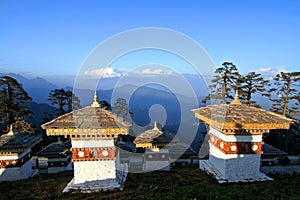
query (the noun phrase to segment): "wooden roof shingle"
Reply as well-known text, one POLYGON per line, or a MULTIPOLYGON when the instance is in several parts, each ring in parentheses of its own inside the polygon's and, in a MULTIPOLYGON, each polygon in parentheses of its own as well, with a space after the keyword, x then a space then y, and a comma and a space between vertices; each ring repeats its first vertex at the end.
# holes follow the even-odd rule
POLYGON ((156 138, 157 138, 163 134, 164 133, 160 130, 159 130, 155 125, 153 129, 147 130, 143 132, 137 137, 136 138, 134 141, 135 144, 150 143, 152 143, 155 137, 156 138))
POLYGON ((198 114, 204 116, 214 121, 229 122, 241 122, 254 123, 252 122, 259 123, 290 123, 292 120, 281 115, 271 112, 269 112, 261 108, 258 108, 244 105, 224 104, 218 104, 214 105, 208 105, 208 106, 192 110, 196 114, 198 114))
POLYGON ((293 120, 281 115, 271 112, 265 110, 260 108, 244 105, 238 100, 238 93, 236 93, 235 99, 229 104, 220 104, 210 105, 192 110, 196 118, 197 118, 203 121, 207 124, 218 129, 224 129, 247 130, 256 129, 269 131, 271 129, 289 129, 291 123, 293 123, 293 120))
POLYGON ((102 128, 127 128, 131 125, 121 119, 111 112, 106 110, 99 107, 88 106, 83 108, 82 108, 60 116, 40 126, 44 129, 51 128, 93 128, 97 129, 102 128))
POLYGON ((29 133, 17 133, 19 134, 15 134, 12 136, 2 135, 0 138, 0 152, 3 151, 18 152, 31 147, 33 146, 42 140, 42 136, 41 134, 29 133))

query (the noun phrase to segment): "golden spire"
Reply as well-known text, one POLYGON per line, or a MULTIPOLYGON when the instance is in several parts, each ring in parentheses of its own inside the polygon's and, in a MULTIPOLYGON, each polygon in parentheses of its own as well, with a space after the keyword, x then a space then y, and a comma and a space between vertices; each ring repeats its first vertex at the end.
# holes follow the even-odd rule
POLYGON ((94 96, 94 100, 92 104, 90 105, 93 107, 100 107, 99 103, 98 102, 98 97, 95 89, 94 96))
POLYGON ((235 95, 234 100, 229 104, 239 105, 243 104, 239 101, 238 91, 237 89, 235 95))
POLYGON ((159 130, 159 128, 157 126, 157 122, 155 120, 154 125, 153 131, 154 130, 159 130))
POLYGON ((9 136, 13 136, 14 134, 13 130, 13 126, 14 125, 10 124, 10 131, 6 134, 9 136))

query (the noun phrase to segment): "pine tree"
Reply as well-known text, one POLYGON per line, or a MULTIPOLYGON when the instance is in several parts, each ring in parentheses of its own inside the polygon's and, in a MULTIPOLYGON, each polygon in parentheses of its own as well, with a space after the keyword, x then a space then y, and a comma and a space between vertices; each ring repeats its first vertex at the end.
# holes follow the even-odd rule
POLYGON ((67 104, 67 102, 65 94, 65 90, 63 89, 54 89, 56 90, 51 90, 51 91, 47 99, 50 103, 50 104, 55 105, 57 105, 59 113, 59 115, 61 115, 65 113, 64 106, 68 105, 67 104))
POLYGON ((69 112, 73 111, 71 110, 76 110, 81 108, 80 102, 79 98, 72 92, 73 91, 67 90, 65 93, 67 103, 68 111, 69 112))
POLYGON ((101 100, 100 102, 99 100, 100 107, 106 110, 110 110, 111 111, 112 110, 111 106, 107 101, 103 100, 101 100))
POLYGON ((129 109, 128 105, 126 101, 126 99, 122 98, 117 98, 115 102, 113 107, 112 108, 112 112, 116 114, 118 116, 124 119, 122 120, 125 121, 131 124, 132 122, 131 116, 133 113, 129 111, 129 109))
POLYGON ((6 125, 8 131, 10 126, 14 123, 20 118, 27 117, 31 117, 32 113, 25 104, 31 101, 31 99, 18 81, 11 77, 7 76, 0 76, 0 117, 1 123, 6 125))
POLYGON ((65 108, 66 106, 67 108, 67 112, 71 112, 73 109, 77 109, 81 108, 80 101, 78 97, 69 90, 65 91, 64 89, 54 89, 56 90, 51 90, 47 100, 53 105, 57 105, 59 113, 59 115, 66 113, 65 108))
POLYGON ((121 98, 117 98, 114 104, 114 107, 112 109, 113 112, 119 116, 125 119, 125 117, 127 117, 129 113, 129 110, 128 105, 126 101, 126 99, 121 98))
POLYGON ((281 114, 285 116, 292 117, 296 116, 299 112, 300 94, 299 89, 300 83, 299 85, 300 77, 300 72, 279 72, 274 79, 274 83, 275 87, 270 88, 269 92, 274 95, 271 95, 270 99, 273 103, 271 109, 271 111, 281 114))
POLYGON ((217 68, 215 71, 215 75, 211 82, 210 86, 209 84, 210 94, 201 101, 205 104, 208 100, 212 99, 215 101, 212 103, 220 103, 218 102, 224 103, 228 103, 234 96, 234 92, 237 88, 237 81, 240 75, 236 67, 233 63, 229 62, 224 62, 221 67, 217 68))
POLYGON ((13 132, 16 133, 34 133, 35 131, 32 125, 24 119, 22 118, 18 118, 13 124, 13 132))
POLYGON ((239 93, 242 100, 245 104, 251 106, 255 106, 259 107, 259 105, 255 103, 257 102, 253 100, 252 99, 252 95, 256 93, 260 93, 263 96, 269 96, 269 93, 266 92, 266 87, 264 87, 269 85, 269 81, 264 79, 261 75, 254 72, 249 72, 248 74, 244 76, 240 76, 240 77, 238 80, 239 93))

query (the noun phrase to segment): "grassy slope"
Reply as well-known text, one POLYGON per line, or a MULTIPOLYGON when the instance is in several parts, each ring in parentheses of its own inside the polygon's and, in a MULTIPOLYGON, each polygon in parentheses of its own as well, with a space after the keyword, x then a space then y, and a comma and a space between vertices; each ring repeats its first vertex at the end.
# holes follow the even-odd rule
POLYGON ((106 191, 86 194, 80 193, 73 193, 61 194, 63 189, 73 176, 71 172, 67 172, 53 175, 40 175, 27 180, 0 183, 0 199, 72 199, 76 200, 91 199, 232 199, 300 199, 300 176, 285 176, 275 175, 275 181, 271 182, 244 184, 219 185, 214 179, 194 166, 188 166, 184 168, 173 170, 169 172, 156 172, 141 174, 129 174, 125 187, 123 191, 106 191))

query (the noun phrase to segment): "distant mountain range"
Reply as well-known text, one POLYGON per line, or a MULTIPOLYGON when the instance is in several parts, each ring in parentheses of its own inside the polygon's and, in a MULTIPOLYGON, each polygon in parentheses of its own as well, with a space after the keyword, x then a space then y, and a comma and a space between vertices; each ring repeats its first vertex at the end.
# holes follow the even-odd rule
POLYGON ((52 119, 54 117, 53 115, 56 111, 57 110, 56 108, 45 103, 38 103, 31 101, 33 102, 28 103, 27 105, 28 107, 33 113, 32 117, 28 119, 29 122, 34 125, 37 130, 41 129, 40 128, 40 125, 47 122, 47 121, 52 119))
MULTIPOLYGON (((148 85, 139 87, 135 85, 123 85, 118 87, 118 97, 123 98, 127 96, 128 92, 136 88, 137 88, 128 101, 130 110, 133 114, 133 120, 138 126, 143 127, 153 124, 154 120, 165 120, 165 129, 176 133, 180 125, 184 126, 185 131, 188 133, 190 128, 194 130, 193 124, 197 122, 197 121, 192 115, 191 109, 199 107, 198 102, 200 102, 203 97, 203 92, 198 92, 201 91, 205 91, 207 88, 200 88, 204 86, 197 83, 197 77, 192 75, 185 75, 185 78, 190 81, 192 87, 198 88, 197 101, 191 97, 180 94, 175 94, 166 88, 162 88, 155 85, 148 85), (160 109, 154 109, 154 115, 152 121, 149 114, 150 108, 155 105, 161 105, 160 109), (180 103, 184 106, 184 111, 181 110, 180 103), (183 101, 178 103, 178 96, 183 101), (160 112, 166 113, 163 117, 160 112), (164 117, 166 119, 157 119, 164 117)), ((47 103, 47 98, 51 90, 62 88, 57 86, 62 84, 51 83, 43 78, 34 78, 32 79, 26 78, 18 74, 11 74, 0 74, 13 77, 19 82, 28 93, 33 100, 28 106, 34 112, 34 116, 30 121, 38 127, 43 121, 47 113, 54 113, 56 109, 47 103)), ((99 100, 105 100, 113 105, 112 94, 116 88, 114 88, 118 80, 116 78, 108 79, 101 79, 101 85, 107 85, 102 89, 97 90, 99 96, 99 100)), ((75 90, 76 95, 80 98, 82 107, 89 105, 93 102, 94 91, 90 89, 77 89, 75 90)), ((73 87, 67 85, 63 88, 73 91, 73 87)))
MULTIPOLYGON (((167 88, 152 84, 140 86, 132 84, 119 85, 119 77, 101 79, 98 84, 97 91, 100 100, 104 100, 114 105, 114 99, 112 99, 112 94, 117 90, 117 97, 123 98, 127 97, 129 91, 134 91, 127 102, 130 110, 133 114, 131 115, 133 120, 138 127, 144 128, 154 123, 153 120, 157 120, 161 123, 165 123, 164 128, 172 132, 176 133, 180 126, 188 134, 195 131, 195 125, 198 121, 192 115, 191 109, 204 106, 206 105, 200 103, 202 98, 206 96, 208 92, 206 84, 197 75, 187 74, 181 74, 187 80, 195 94, 175 94, 167 88), (181 102, 177 101, 180 97, 181 102), (196 95, 196 99, 192 96, 196 95)), ((33 100, 28 106, 34 112, 34 116, 30 121, 37 127, 46 120, 47 113, 51 114, 55 112, 56 108, 48 104, 47 98, 51 90, 63 88, 72 91, 79 97, 82 106, 86 106, 92 104, 94 93, 94 89, 77 89, 73 90, 72 77, 69 75, 67 83, 72 85, 63 85, 63 78, 53 78, 54 83, 41 77, 33 78, 26 78, 21 75, 12 73, 7 74, 0 74, 10 76, 16 79, 28 93, 33 100), (61 80, 56 83, 54 80, 61 80)), ((263 97, 255 94, 255 98, 263 108, 268 109, 270 105, 268 101, 263 97)), ((197 141, 201 140, 206 128, 202 124, 198 128, 196 137, 197 141)), ((161 77, 165 79, 170 78, 170 83, 177 84, 168 76, 161 77)), ((96 81, 90 81, 94 83, 96 81)), ((185 138, 180 139, 185 140, 185 138)), ((132 77, 136 78, 140 77, 132 77)))
POLYGON ((57 87, 55 84, 51 83, 44 79, 40 77, 37 77, 32 79, 26 78, 18 74, 12 73, 3 73, 1 74, 0 75, 2 76, 4 75, 9 76, 15 79, 21 84, 22 84, 23 88, 28 94, 32 99, 34 102, 41 103, 47 103, 47 98, 51 90, 57 88, 57 87))
MULTIPOLYGON (((113 105, 111 98, 113 92, 117 89, 119 97, 123 98, 127 96, 129 91, 133 90, 133 88, 137 88, 129 103, 130 109, 136 113, 137 117, 141 110, 147 110, 153 104, 160 104, 171 110, 172 110, 172 119, 174 119, 176 115, 174 107, 178 104, 174 95, 181 96, 185 104, 189 105, 189 109, 196 108, 191 103, 195 95, 199 103, 208 93, 207 87, 204 81, 198 75, 190 74, 182 74, 182 77, 185 78, 192 88, 194 94, 185 94, 185 97, 181 94, 175 94, 167 88, 157 87, 156 84, 140 86, 128 84, 119 86, 118 83, 121 77, 105 78, 100 80, 97 88, 99 100, 105 100, 113 105)), ((33 78, 27 78, 21 75, 13 73, 0 73, 0 75, 6 75, 14 78, 23 85, 23 88, 27 91, 33 102, 40 103, 44 103, 48 104, 47 98, 51 90, 56 89, 64 88, 64 89, 73 91, 73 86, 76 76, 67 76, 65 84, 72 84, 70 85, 63 85, 64 75, 53 77, 54 76, 43 78, 39 77, 33 78)), ((93 100, 94 89, 75 89, 74 92, 80 99, 82 107, 83 106, 89 105, 93 100)), ((268 109, 270 105, 266 98, 255 95, 255 98, 262 107, 268 109)), ((145 122, 149 121, 149 116, 145 116, 137 119, 137 123, 145 122)), ((169 82, 176 85, 176 83, 170 78, 169 82)), ((166 80, 170 77, 168 76, 160 76, 166 80)), ((95 83, 94 79, 93 83, 95 83)))

